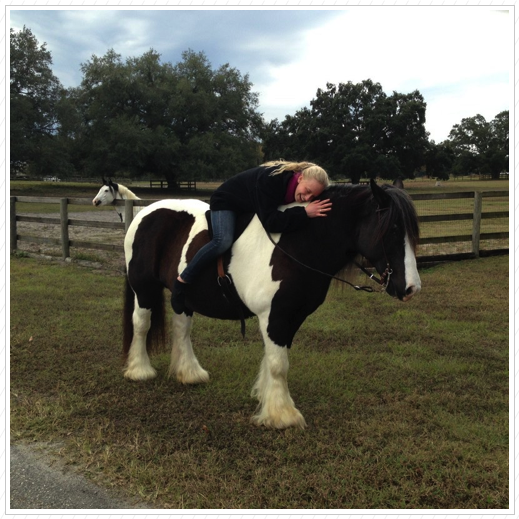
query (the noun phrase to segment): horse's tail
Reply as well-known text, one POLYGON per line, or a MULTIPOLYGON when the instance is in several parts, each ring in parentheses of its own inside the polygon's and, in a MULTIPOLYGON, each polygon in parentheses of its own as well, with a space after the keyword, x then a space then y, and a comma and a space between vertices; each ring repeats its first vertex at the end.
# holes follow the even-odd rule
MULTIPOLYGON (((162 351, 166 343, 165 314, 165 307, 163 289, 159 289, 157 297, 153 298, 153 306, 151 309, 151 326, 147 336, 147 349, 148 353, 152 353, 156 351, 162 351)), ((131 345, 133 337, 133 322, 132 318, 135 307, 135 294, 126 276, 125 289, 123 319, 123 356, 126 361, 131 345)))

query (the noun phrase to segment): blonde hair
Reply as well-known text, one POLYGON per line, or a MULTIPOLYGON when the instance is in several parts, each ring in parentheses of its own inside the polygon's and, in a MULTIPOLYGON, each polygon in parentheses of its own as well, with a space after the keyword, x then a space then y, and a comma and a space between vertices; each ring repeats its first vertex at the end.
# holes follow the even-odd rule
POLYGON ((261 165, 267 167, 280 166, 271 173, 271 175, 276 175, 284 172, 285 171, 301 172, 304 179, 314 179, 326 188, 330 185, 330 180, 325 170, 318 165, 308 162, 291 162, 280 160, 276 161, 270 161, 261 165))

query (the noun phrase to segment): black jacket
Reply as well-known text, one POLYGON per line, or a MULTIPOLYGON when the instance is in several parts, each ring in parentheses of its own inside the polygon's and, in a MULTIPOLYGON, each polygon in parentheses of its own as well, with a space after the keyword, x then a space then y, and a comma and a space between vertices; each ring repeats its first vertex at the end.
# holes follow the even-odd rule
POLYGON ((278 206, 283 205, 289 181, 294 172, 288 171, 273 176, 269 175, 278 166, 270 167, 259 166, 236 175, 223 183, 213 194, 210 201, 210 207, 212 211, 225 210, 230 210, 239 214, 244 213, 256 213, 267 231, 276 233, 296 230, 305 226, 310 221, 304 207, 295 207, 282 212, 277 210, 278 206))

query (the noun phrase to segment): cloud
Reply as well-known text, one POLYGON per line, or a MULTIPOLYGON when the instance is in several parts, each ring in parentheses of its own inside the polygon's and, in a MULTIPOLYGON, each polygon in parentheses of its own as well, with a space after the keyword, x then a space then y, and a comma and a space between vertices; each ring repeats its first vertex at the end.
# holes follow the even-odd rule
POLYGON ((308 105, 319 87, 325 90, 327 82, 336 84, 350 81, 357 83, 367 79, 379 82, 388 94, 395 90, 404 93, 419 89, 422 94, 435 90, 435 98, 428 101, 428 129, 438 139, 443 140, 452 126, 460 120, 452 117, 472 109, 474 116, 479 109, 487 112, 498 106, 507 106, 503 96, 506 91, 509 54, 506 50, 509 34, 504 30, 502 13, 490 12, 485 9, 453 9, 393 7, 376 9, 355 9, 340 13, 326 23, 305 33, 304 49, 300 58, 289 63, 270 66, 269 75, 260 85, 262 93, 261 102, 267 119, 287 113, 293 114, 297 109, 308 105), (442 126, 432 122, 440 119, 447 121, 442 126), (433 109, 444 113, 432 115, 433 109), (452 110, 458 102, 459 109, 452 110))
POLYGON ((507 12, 475 7, 409 6, 382 7, 349 7, 345 9, 253 9, 141 9, 86 9, 10 10, 11 26, 18 30, 24 25, 30 28, 41 43, 47 42, 53 57, 53 71, 66 87, 77 86, 81 80, 80 64, 90 59, 93 54, 103 56, 111 47, 124 58, 139 56, 152 48, 161 54, 163 62, 178 63, 184 50, 203 51, 215 69, 226 62, 248 76, 260 98, 259 110, 267 120, 277 118, 281 120, 305 106, 314 98, 318 88, 325 89, 326 83, 357 82, 367 79, 379 82, 389 95, 394 90, 404 93, 419 89, 427 103, 427 128, 436 141, 444 140, 463 109, 464 118, 481 112, 488 119, 507 107, 508 72, 513 59, 513 21, 507 12))
POLYGON ((460 123, 463 118, 473 117, 478 114, 483 115, 487 121, 491 121, 499 113, 509 109, 508 96, 509 87, 508 82, 494 83, 475 82, 468 88, 464 87, 459 89, 445 90, 439 95, 431 95, 423 94, 427 101, 426 122, 426 128, 431 134, 431 138, 437 142, 445 140, 454 125, 460 123))

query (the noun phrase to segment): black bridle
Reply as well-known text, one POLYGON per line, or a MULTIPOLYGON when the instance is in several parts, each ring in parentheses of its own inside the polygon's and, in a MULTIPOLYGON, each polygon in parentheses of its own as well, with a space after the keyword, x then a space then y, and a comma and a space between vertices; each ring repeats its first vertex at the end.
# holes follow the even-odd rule
MULTIPOLYGON (((327 277, 349 285, 356 290, 371 293, 375 291, 373 287, 356 285, 346 280, 311 267, 303 263, 294 257, 278 245, 273 239, 270 233, 266 231, 269 238, 275 247, 297 264, 307 269, 327 277)), ((390 266, 387 256, 383 240, 381 239, 384 256, 386 263, 386 268, 379 278, 376 277, 374 273, 370 273, 366 268, 356 261, 353 262, 358 268, 372 280, 381 286, 381 292, 385 291, 390 281, 393 270, 390 266)), ((380 212, 388 208, 377 208, 376 213, 377 211, 380 226, 380 212)))
MULTIPOLYGON (((386 258, 386 267, 385 271, 381 274, 380 278, 377 278, 374 273, 370 273, 367 269, 360 264, 354 260, 354 264, 365 274, 371 279, 380 285, 384 291, 387 287, 390 281, 390 278, 393 272, 386 258)), ((345 280, 338 278, 334 278, 349 284, 357 290, 363 290, 370 287, 361 287, 353 285, 345 280)), ((365 291, 373 292, 373 289, 365 291)))
POLYGON ((114 208, 120 219, 121 223, 123 222, 123 216, 121 212, 117 209, 117 201, 119 200, 117 197, 117 193, 119 193, 119 191, 114 188, 113 185, 112 181, 110 179, 110 183, 106 183, 106 181, 104 181, 105 183, 109 188, 113 198, 111 204, 114 208))

